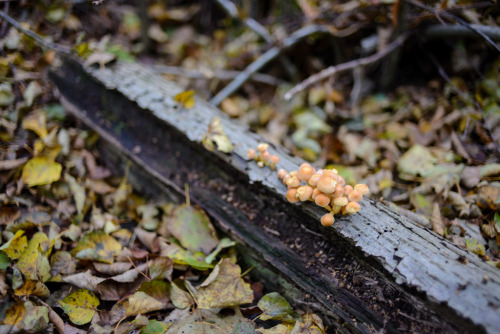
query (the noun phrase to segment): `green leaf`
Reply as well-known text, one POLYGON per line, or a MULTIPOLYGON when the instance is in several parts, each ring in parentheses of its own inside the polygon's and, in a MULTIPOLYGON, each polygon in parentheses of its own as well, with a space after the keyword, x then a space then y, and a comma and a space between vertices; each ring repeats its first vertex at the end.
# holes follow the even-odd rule
POLYGON ((468 250, 476 254, 481 256, 485 256, 485 249, 484 245, 477 243, 479 242, 475 239, 466 239, 466 246, 468 250))
POLYGON ((202 210, 198 210, 188 205, 181 205, 174 210, 169 221, 169 230, 181 244, 185 248, 193 252, 200 251, 207 255, 217 246, 218 242, 215 231, 208 217, 202 210))
POLYGON ((5 252, 4 251, 0 251, 0 270, 3 270, 7 268, 10 264, 9 258, 5 252))
POLYGON ((263 296, 257 305, 264 313, 259 317, 263 320, 270 320, 268 319, 279 320, 289 322, 293 322, 299 318, 299 316, 293 309, 286 299, 276 292, 272 292, 263 296))
POLYGON ((161 334, 165 333, 172 324, 173 323, 166 323, 155 320, 149 320, 148 325, 141 329, 140 334, 161 334))
POLYGON ((228 238, 224 238, 222 239, 221 239, 215 250, 205 258, 205 262, 208 263, 212 263, 215 258, 224 248, 228 248, 236 245, 236 242, 228 238))
POLYGON ((80 289, 75 291, 69 295, 59 302, 64 311, 69 317, 71 322, 78 325, 83 325, 89 323, 92 319, 100 303, 98 298, 95 295, 95 294, 87 290, 80 289))

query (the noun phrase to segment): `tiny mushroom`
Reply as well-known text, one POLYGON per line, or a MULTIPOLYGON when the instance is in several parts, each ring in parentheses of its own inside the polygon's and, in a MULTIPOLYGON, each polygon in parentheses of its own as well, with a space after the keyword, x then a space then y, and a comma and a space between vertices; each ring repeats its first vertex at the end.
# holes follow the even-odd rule
POLYGON ((369 189, 367 185, 365 184, 356 184, 354 188, 354 189, 358 191, 364 196, 369 194, 369 189))
POLYGON ((301 166, 299 170, 297 175, 298 177, 301 181, 306 181, 306 183, 315 172, 315 169, 309 165, 310 166, 306 165, 305 166, 301 166))
POLYGON ((278 177, 282 180, 288 175, 287 171, 284 169, 279 169, 277 172, 278 177))
POLYGON ((355 189, 349 194, 348 199, 349 197, 349 201, 358 202, 363 198, 363 195, 357 190, 355 189))
POLYGON ((248 159, 254 159, 256 156, 256 150, 254 149, 250 149, 252 148, 248 149, 247 154, 248 159))
POLYGON ((295 188, 291 188, 287 190, 286 196, 287 200, 291 203, 295 203, 299 202, 299 199, 297 197, 297 189, 295 188))
POLYGON ((299 186, 297 189, 297 194, 301 202, 302 201, 306 201, 310 199, 313 192, 313 191, 312 187, 305 185, 307 186, 299 186))
POLYGON ((333 224, 335 220, 333 214, 329 213, 327 213, 321 217, 321 224, 324 226, 331 226, 333 224))
POLYGON ((323 194, 319 194, 315 197, 315 201, 316 205, 323 207, 326 207, 330 203, 330 199, 327 195, 323 194))
POLYGON ((359 212, 361 208, 358 202, 350 202, 343 208, 342 213, 345 214, 353 214, 359 212))
POLYGON ((337 180, 336 182, 332 177, 328 176, 323 176, 318 182, 316 186, 316 187, 324 193, 329 194, 333 193, 337 184, 337 180))

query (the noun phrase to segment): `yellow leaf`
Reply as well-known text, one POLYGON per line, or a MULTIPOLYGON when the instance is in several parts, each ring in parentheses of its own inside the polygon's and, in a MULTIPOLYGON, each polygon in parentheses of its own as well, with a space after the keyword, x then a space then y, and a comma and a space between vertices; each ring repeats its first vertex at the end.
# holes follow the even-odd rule
POLYGON ((61 175, 62 167, 59 163, 52 161, 45 157, 35 157, 28 161, 23 168, 22 177, 23 182, 30 187, 38 185, 43 185, 52 183, 59 180, 61 175))
POLYGON ((44 298, 48 297, 50 294, 50 292, 46 285, 41 282, 37 281, 28 280, 23 286, 13 291, 16 296, 28 296, 33 295, 44 298))
POLYGON ((87 290, 79 289, 69 295, 59 302, 64 311, 69 317, 71 322, 78 325, 83 325, 89 323, 92 319, 94 315, 98 305, 100 304, 99 299, 95 295, 95 294, 87 290))
POLYGON ((230 140, 227 136, 224 130, 218 117, 214 117, 211 121, 208 127, 207 133, 202 137, 202 143, 206 149, 213 152, 216 147, 220 152, 228 153, 232 152, 234 148, 230 140))
POLYGON ((30 240, 26 249, 19 259, 17 263, 18 268, 25 277, 33 281, 39 280, 45 283, 50 277, 50 266, 46 255, 42 252, 50 248, 50 242, 47 237, 43 232, 38 232, 33 235, 32 240, 30 240))
POLYGON ((3 324, 7 325, 11 325, 11 326, 19 324, 23 318, 26 312, 24 305, 22 302, 17 302, 17 303, 13 305, 8 309, 6 310, 5 315, 5 319, 3 320, 3 324))
POLYGON ((95 231, 85 234, 80 240, 76 246, 70 253, 78 259, 93 260, 108 263, 113 263, 114 256, 119 254, 123 246, 114 238, 101 231, 95 231))
POLYGON ((150 296, 143 292, 138 292, 135 293, 129 298, 129 302, 126 311, 125 316, 134 316, 140 314, 144 314, 153 311, 159 310, 163 308, 164 304, 156 299, 150 296))
POLYGON ((179 103, 186 109, 190 109, 195 106, 193 105, 195 104, 195 100, 194 96, 195 92, 194 90, 188 90, 175 95, 174 100, 179 103))
POLYGON ((24 232, 23 230, 18 230, 14 236, 6 243, 0 247, 0 250, 2 250, 6 253, 8 257, 12 259, 16 259, 20 257, 26 248, 27 246, 27 240, 26 236, 23 236, 24 232))
POLYGON ((46 126, 46 113, 44 112, 38 111, 32 113, 24 118, 22 123, 22 127, 25 129, 34 131, 41 139, 45 138, 48 134, 46 126))

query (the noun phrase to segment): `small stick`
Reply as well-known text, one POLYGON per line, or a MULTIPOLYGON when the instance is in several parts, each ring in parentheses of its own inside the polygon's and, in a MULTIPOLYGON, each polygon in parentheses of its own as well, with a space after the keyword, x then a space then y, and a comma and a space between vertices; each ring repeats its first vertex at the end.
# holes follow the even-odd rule
POLYGON ((317 25, 309 25, 297 30, 283 41, 282 45, 272 47, 244 69, 239 75, 210 100, 210 103, 216 106, 220 104, 225 98, 229 96, 242 86, 249 78, 252 75, 258 71, 271 61, 275 59, 282 51, 294 45, 302 39, 315 33, 329 33, 328 29, 325 27, 317 25))
POLYGON ((288 100, 299 92, 306 89, 315 83, 330 77, 338 73, 344 72, 359 67, 363 67, 374 63, 380 60, 403 44, 410 34, 407 31, 392 42, 385 48, 379 52, 367 57, 354 60, 344 63, 326 68, 318 73, 311 76, 295 86, 285 94, 284 98, 288 100))
POLYGON ((3 11, 0 11, 0 17, 10 24, 15 28, 21 32, 35 40, 38 44, 46 48, 55 50, 58 52, 66 54, 71 54, 71 49, 67 47, 51 42, 34 32, 30 30, 25 28, 18 22, 3 11))

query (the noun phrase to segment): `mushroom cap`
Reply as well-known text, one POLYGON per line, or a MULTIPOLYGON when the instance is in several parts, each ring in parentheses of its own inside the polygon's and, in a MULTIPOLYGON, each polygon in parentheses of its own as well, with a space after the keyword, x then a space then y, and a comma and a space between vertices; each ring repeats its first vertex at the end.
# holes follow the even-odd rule
POLYGON ((259 143, 257 147, 257 150, 262 153, 266 151, 269 147, 270 146, 266 143, 259 143))
POLYGON ((327 195, 323 194, 319 194, 315 197, 315 201, 316 205, 323 207, 326 207, 330 203, 330 199, 327 195))
POLYGON ((363 196, 358 190, 355 189, 349 194, 348 199, 349 197, 349 201, 358 202, 362 200, 363 196))
POLYGON ((251 148, 249 150, 248 148, 247 154, 247 158, 250 159, 254 159, 256 156, 256 150, 251 148))
POLYGON ((265 150, 262 154, 262 158, 265 160, 269 160, 271 157, 271 156, 270 152, 266 151, 265 150))
POLYGON ((324 193, 329 194, 333 193, 338 182, 331 177, 329 176, 324 176, 317 182, 316 187, 324 193))
POLYGON ((365 184, 356 184, 354 187, 354 189, 358 191, 364 196, 369 194, 369 187, 365 184))
POLYGON ((287 200, 291 203, 295 203, 299 202, 299 199, 297 197, 297 189, 295 188, 291 188, 287 190, 286 196, 287 200))
POLYGON ((344 207, 345 209, 345 213, 348 214, 352 214, 356 213, 360 211, 361 207, 358 202, 350 202, 344 207))
POLYGON ((313 188, 307 185, 303 186, 301 186, 297 188, 297 194, 301 202, 302 201, 306 201, 310 199, 313 192, 313 188))
POLYGON ((288 174, 291 176, 297 176, 298 172, 299 171, 293 170, 295 171, 292 171, 288 174))
POLYGON ((321 224, 324 226, 330 226, 334 223, 335 219, 333 215, 334 214, 328 213, 321 217, 321 224))
POLYGON ((317 187, 316 186, 318 182, 322 177, 322 175, 318 173, 315 173, 311 175, 307 182, 308 182, 309 185, 313 187, 317 187))
POLYGON ((342 197, 334 198, 333 203, 334 205, 342 207, 343 206, 347 205, 349 201, 347 197, 343 196, 342 197))
POLYGON ((316 196, 320 194, 322 194, 322 192, 317 188, 313 188, 313 192, 311 196, 312 199, 315 200, 316 196))
POLYGON ((297 173, 298 178, 302 181, 308 181, 311 176, 315 173, 315 169, 309 165, 310 166, 304 165, 306 166, 301 166, 298 171, 298 175, 297 173))
POLYGON ((344 193, 344 189, 342 185, 338 184, 337 184, 335 188, 335 190, 331 197, 335 198, 342 197, 344 193))
POLYGON ((353 191, 353 187, 349 185, 346 185, 344 188, 344 195, 347 196, 353 191))
POLYGON ((305 162, 303 163, 298 167, 300 168, 304 166, 311 166, 310 163, 305 162))
POLYGON ((270 157, 270 161, 274 164, 275 164, 279 163, 280 159, 277 155, 274 155, 270 157))
POLYGON ((282 180, 288 175, 287 171, 284 169, 279 169, 277 172, 277 176, 282 180))
POLYGON ((300 186, 301 182, 298 178, 297 176, 288 176, 290 177, 286 178, 285 182, 288 187, 292 187, 295 188, 300 186))

